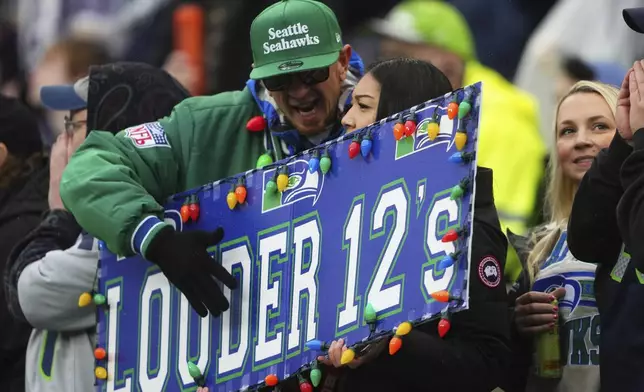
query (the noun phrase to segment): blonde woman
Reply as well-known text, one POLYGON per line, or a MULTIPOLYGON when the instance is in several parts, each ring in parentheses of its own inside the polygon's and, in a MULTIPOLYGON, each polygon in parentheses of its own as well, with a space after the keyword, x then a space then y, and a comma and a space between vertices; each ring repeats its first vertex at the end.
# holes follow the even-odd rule
POLYGON ((600 150, 608 147, 616 131, 615 111, 618 93, 618 88, 596 82, 582 81, 575 84, 559 102, 556 113, 555 136, 555 145, 552 152, 546 209, 548 223, 535 230, 530 241, 531 247, 522 279, 511 289, 516 297, 513 322, 515 353, 520 358, 523 351, 523 361, 517 358, 510 378, 514 378, 505 391, 599 391, 599 314, 594 293, 594 285, 596 265, 589 261, 581 261, 574 258, 568 249, 566 228, 576 190, 581 180, 600 150), (544 379, 536 375, 533 357, 535 337, 556 327, 560 328, 563 375, 560 379, 544 379), (553 299, 558 299, 558 306, 552 306, 553 299))

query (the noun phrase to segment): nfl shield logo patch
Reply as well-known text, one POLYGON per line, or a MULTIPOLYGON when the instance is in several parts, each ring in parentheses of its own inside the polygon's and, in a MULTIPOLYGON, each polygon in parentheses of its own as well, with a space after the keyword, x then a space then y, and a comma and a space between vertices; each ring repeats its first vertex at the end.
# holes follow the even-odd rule
POLYGON ((137 148, 162 147, 170 147, 167 137, 162 126, 157 122, 152 122, 128 128, 125 131, 125 136, 132 140, 132 141, 137 148))

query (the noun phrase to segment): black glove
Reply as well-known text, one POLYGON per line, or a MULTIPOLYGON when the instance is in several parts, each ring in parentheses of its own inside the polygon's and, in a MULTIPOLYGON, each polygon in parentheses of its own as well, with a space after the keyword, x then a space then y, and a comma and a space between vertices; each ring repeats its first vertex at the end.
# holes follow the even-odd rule
POLYGON ((206 317, 209 310, 213 317, 217 317, 229 308, 229 303, 215 279, 220 281, 232 290, 237 288, 237 281, 223 266, 208 254, 207 248, 217 244, 222 240, 224 234, 222 227, 210 232, 202 231, 176 232, 171 226, 161 230, 152 240, 148 247, 146 258, 151 262, 159 266, 161 270, 170 282, 185 295, 190 304, 201 317, 206 317))

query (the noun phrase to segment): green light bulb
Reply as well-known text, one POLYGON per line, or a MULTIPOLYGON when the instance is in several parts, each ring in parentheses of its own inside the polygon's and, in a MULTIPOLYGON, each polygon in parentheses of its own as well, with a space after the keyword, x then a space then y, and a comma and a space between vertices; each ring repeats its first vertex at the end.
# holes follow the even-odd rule
POLYGON ((313 386, 316 387, 318 386, 321 380, 322 374, 320 370, 316 367, 317 368, 313 368, 310 373, 310 379, 313 386))
POLYGON ((454 186, 452 189, 450 197, 451 200, 455 200, 463 196, 464 192, 464 190, 460 183, 459 185, 454 186))
POLYGON ((331 167, 331 160, 327 153, 321 158, 320 163, 320 168, 323 174, 327 174, 331 167))
POLYGON ((202 377, 202 374, 199 368, 194 363, 189 361, 188 364, 188 370, 190 375, 193 379, 197 379, 202 377))
POLYGON ((271 179, 267 184, 266 187, 266 192, 270 194, 277 192, 277 185, 275 181, 271 179))
POLYGON ((372 323, 376 322, 377 316, 376 310, 375 309, 371 303, 368 303, 365 308, 364 313, 364 318, 366 323, 372 323))
POLYGON ((99 293, 98 293, 93 296, 93 300, 95 304, 99 306, 105 304, 106 300, 106 297, 103 295, 99 293))
POLYGON ((260 169, 264 167, 273 163, 273 160, 270 154, 266 153, 263 153, 258 159, 256 165, 256 169, 260 169))

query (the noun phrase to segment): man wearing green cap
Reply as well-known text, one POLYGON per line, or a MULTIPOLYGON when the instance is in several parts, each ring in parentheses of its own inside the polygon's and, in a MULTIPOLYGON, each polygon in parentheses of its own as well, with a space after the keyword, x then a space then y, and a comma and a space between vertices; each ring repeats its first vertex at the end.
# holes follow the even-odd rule
MULTIPOLYGON (((451 5, 441 1, 407 0, 394 8, 384 20, 375 21, 372 28, 383 37, 381 47, 384 57, 412 57, 431 62, 445 73, 455 89, 483 80, 482 116, 480 122, 479 144, 477 154, 478 165, 493 169, 495 184, 495 202, 504 231, 509 228, 514 233, 525 233, 529 219, 537 204, 538 187, 544 171, 545 146, 540 136, 538 126, 537 104, 533 98, 515 87, 495 71, 484 66, 476 60, 472 35, 462 15, 451 5)), ((515 254, 511 252, 506 263, 506 278, 512 283, 518 277, 521 267, 515 254)))
POLYGON ((163 220, 164 209, 161 204, 168 196, 260 166, 335 138, 343 133, 338 117, 350 99, 350 89, 364 72, 362 62, 349 45, 343 45, 341 32, 334 13, 321 2, 309 0, 283 0, 269 7, 256 17, 249 30, 254 63, 250 79, 243 90, 187 99, 175 107, 171 115, 155 122, 128 128, 116 134, 97 131, 91 133, 69 162, 61 183, 61 196, 66 208, 70 210, 84 229, 105 242, 111 251, 122 256, 140 255, 159 266, 168 279, 184 294, 194 309, 203 317, 209 313, 216 317, 230 306, 214 278, 234 290, 237 284, 229 271, 211 259, 206 249, 222 240, 224 230, 179 232, 163 220))

